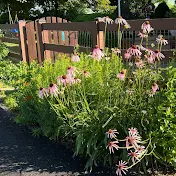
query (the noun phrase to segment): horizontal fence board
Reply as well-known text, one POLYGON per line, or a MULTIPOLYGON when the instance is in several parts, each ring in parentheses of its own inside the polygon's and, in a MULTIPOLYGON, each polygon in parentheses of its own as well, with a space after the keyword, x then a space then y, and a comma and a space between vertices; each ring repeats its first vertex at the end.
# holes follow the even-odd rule
MULTIPOLYGON (((74 46, 67 46, 61 45, 47 44, 45 42, 44 46, 45 50, 48 50, 57 52, 66 53, 70 53, 70 54, 74 52, 74 46)), ((91 51, 91 48, 83 47, 79 47, 80 52, 83 52, 87 53, 91 51)))
POLYGON ((17 39, 4 37, 0 37, 0 40, 3 42, 12 43, 19 44, 21 42, 17 39))
POLYGON ((97 28, 97 26, 95 22, 75 22, 71 23, 46 23, 42 24, 42 29, 45 30, 55 30, 70 31, 89 31, 96 30, 97 28))
POLYGON ((21 51, 21 48, 18 46, 11 46, 7 48, 10 50, 8 51, 15 53, 19 53, 20 55, 21 51))
POLYGON ((22 60, 22 59, 21 55, 16 53, 11 52, 7 55, 10 57, 18 59, 18 60, 22 60))
MULTIPOLYGON (((149 19, 148 22, 149 20, 151 25, 154 29, 155 30, 176 30, 176 18, 166 18, 164 19, 149 19)), ((141 26, 146 20, 144 19, 140 19, 138 20, 129 20, 128 23, 130 24, 131 28, 129 29, 126 30, 128 31, 139 31, 141 30, 141 26)), ((114 23, 112 24, 108 24, 107 26, 107 30, 110 31, 117 31, 118 29, 118 25, 114 23)), ((98 22, 99 28, 100 31, 104 31, 105 27, 105 23, 101 22, 99 24, 98 22)), ((121 29, 123 29, 122 27, 121 29)))
POLYGON ((0 29, 18 29, 19 28, 18 24, 0 24, 0 29))

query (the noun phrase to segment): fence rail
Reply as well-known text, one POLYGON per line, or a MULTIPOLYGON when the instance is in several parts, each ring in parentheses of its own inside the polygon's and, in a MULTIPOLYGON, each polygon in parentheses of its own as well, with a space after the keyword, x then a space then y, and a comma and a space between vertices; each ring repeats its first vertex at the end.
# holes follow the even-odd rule
MULTIPOLYGON (((21 21, 17 24, 0 24, 0 28, 3 32, 3 36, 0 37, 0 41, 3 42, 9 43, 10 52, 9 56, 14 57, 18 59, 29 63, 36 59, 37 59, 39 63, 43 62, 46 58, 51 58, 53 62, 57 59, 58 53, 66 53, 70 54, 74 52, 74 47, 78 44, 81 52, 90 52, 96 44, 102 49, 106 47, 111 48, 117 47, 118 35, 118 25, 114 23, 107 25, 106 40, 104 44, 105 36, 105 23, 101 22, 70 22, 64 19, 59 18, 55 17, 47 17, 39 20, 27 22, 21 21), (14 44, 11 47, 10 44, 14 44)), ((153 19, 149 20, 151 25, 155 30, 150 34, 148 43, 144 42, 144 46, 151 47, 156 41, 156 37, 160 34, 164 35, 165 39, 167 39, 169 43, 167 46, 163 46, 163 53, 168 57, 173 57, 173 51, 176 47, 176 19, 172 18, 170 19, 153 19)), ((122 34, 122 40, 121 47, 123 51, 129 47, 134 44, 140 44, 140 38, 137 36, 139 31, 141 30, 141 25, 145 20, 132 20, 127 22, 131 25, 131 29, 125 29, 121 28, 122 34)), ((153 49, 157 48, 155 46, 153 49)))

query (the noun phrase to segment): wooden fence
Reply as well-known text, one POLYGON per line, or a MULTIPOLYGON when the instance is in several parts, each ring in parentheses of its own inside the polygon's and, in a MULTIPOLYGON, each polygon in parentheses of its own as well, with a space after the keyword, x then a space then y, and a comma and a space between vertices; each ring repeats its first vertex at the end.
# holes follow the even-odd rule
MULTIPOLYGON (((117 31, 117 24, 108 24, 107 29, 106 37, 106 41, 104 45, 104 37, 105 24, 102 22, 70 22, 66 20, 60 18, 52 17, 47 17, 39 20, 28 22, 21 21, 17 24, 0 24, 0 28, 2 31, 2 35, 0 39, 3 42, 11 43, 13 45, 9 45, 10 51, 9 56, 14 57, 18 59, 29 63, 35 59, 41 64, 46 58, 51 58, 53 62, 57 59, 58 53, 66 53, 70 54, 74 52, 74 48, 78 43, 80 52, 88 52, 92 51, 93 47, 97 44, 102 50, 106 47, 112 48, 117 47, 117 42, 118 38, 117 31)), ((156 43, 156 37, 160 34, 162 34, 166 40, 167 39, 169 43, 167 46, 163 46, 163 53, 168 57, 173 56, 173 52, 175 48, 176 44, 176 19, 153 19, 149 21, 155 30, 150 34, 149 39, 149 48, 152 43, 156 43)), ((140 38, 136 36, 140 30, 142 24, 145 20, 134 20, 128 21, 132 27, 127 30, 123 30, 122 45, 122 50, 125 50, 133 44, 140 44, 140 38)), ((153 49, 154 49, 158 46, 156 45, 153 49)), ((144 44, 145 47, 145 41, 144 44)))

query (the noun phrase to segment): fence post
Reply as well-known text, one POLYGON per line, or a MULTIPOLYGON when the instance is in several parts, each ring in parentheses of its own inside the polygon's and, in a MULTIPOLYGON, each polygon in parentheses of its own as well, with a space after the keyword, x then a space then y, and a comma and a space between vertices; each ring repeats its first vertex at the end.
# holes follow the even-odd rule
MULTIPOLYGON (((68 46, 69 46, 69 42, 68 38, 69 32, 68 31, 64 31, 65 37, 65 45, 68 46)), ((63 23, 67 23, 67 20, 63 19, 63 23)))
MULTIPOLYGON (((62 36, 62 31, 58 31, 59 41, 59 45, 63 45, 62 36)), ((57 23, 62 23, 62 18, 57 18, 57 23)))
POLYGON ((101 22, 97 21, 97 26, 98 30, 97 28, 98 34, 98 45, 100 49, 104 49, 105 47, 105 42, 107 41, 104 41, 104 36, 105 38, 104 33, 104 31, 100 31, 99 27, 100 23, 101 22))
POLYGON ((40 20, 38 20, 35 22, 36 26, 35 24, 36 28, 36 32, 37 44, 38 56, 38 60, 41 65, 44 60, 44 47, 42 37, 42 24, 39 23, 43 23, 38 21, 40 20))
POLYGON ((93 49, 98 43, 98 35, 99 29, 98 24, 96 21, 92 26, 92 31, 93 45, 93 49))
MULTIPOLYGON (((52 37, 51 30, 45 30, 47 31, 43 31, 43 37, 44 43, 47 43, 52 44, 52 37)), ((52 61, 53 63, 54 61, 54 56, 53 51, 51 51, 45 50, 45 59, 51 59, 52 61)), ((46 23, 51 23, 52 25, 51 17, 46 17, 46 23)))
POLYGON ((34 21, 30 21, 32 22, 28 22, 26 25, 26 32, 28 44, 28 51, 29 59, 29 63, 33 61, 35 59, 37 59, 37 51, 35 37, 35 30, 34 21))
POLYGON ((21 54, 23 61, 29 63, 28 53, 27 49, 26 36, 25 30, 26 22, 24 21, 19 21, 18 25, 19 27, 19 35, 20 45, 19 45, 21 48, 21 54))

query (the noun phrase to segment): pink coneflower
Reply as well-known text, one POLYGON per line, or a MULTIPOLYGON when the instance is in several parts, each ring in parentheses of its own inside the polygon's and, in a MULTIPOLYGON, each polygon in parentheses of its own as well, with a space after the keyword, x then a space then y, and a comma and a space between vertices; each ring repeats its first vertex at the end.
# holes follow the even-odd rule
POLYGON ((122 160, 118 162, 120 163, 117 165, 116 164, 117 168, 116 172, 117 176, 122 176, 122 173, 126 175, 126 173, 128 170, 127 162, 124 161, 124 163, 122 160))
POLYGON ((67 76, 69 75, 62 75, 64 76, 59 76, 57 81, 60 86, 62 83, 65 87, 67 84, 71 85, 72 84, 72 80, 73 78, 69 76, 71 75, 67 76))
POLYGON ((80 57, 76 54, 77 55, 72 55, 71 60, 73 62, 80 62, 80 57))
POLYGON ((108 133, 107 131, 106 133, 109 139, 110 137, 111 139, 117 136, 115 135, 120 133, 117 132, 117 130, 113 130, 109 129, 108 133))
POLYGON ((117 24, 124 25, 128 24, 126 20, 121 17, 123 16, 119 16, 119 17, 115 19, 115 23, 117 24))
POLYGON ((143 31, 143 33, 147 34, 154 30, 151 26, 149 21, 145 21, 142 25, 141 28, 143 31))
POLYGON ((143 153, 145 150, 145 146, 138 146, 138 148, 136 148, 136 152, 139 154, 143 154, 143 153))
POLYGON ((138 57, 142 55, 142 53, 138 50, 140 49, 137 49, 136 45, 134 45, 128 49, 127 52, 128 53, 132 56, 138 56, 138 57))
POLYGON ((48 90, 44 88, 40 88, 39 92, 38 93, 39 98, 43 99, 43 97, 47 97, 48 95, 48 90))
POLYGON ((164 39, 162 35, 159 35, 158 38, 156 38, 157 43, 163 45, 167 45, 168 43, 168 41, 164 39))
POLYGON ((138 68, 140 68, 144 67, 143 61, 140 59, 136 60, 136 63, 135 63, 138 68))
POLYGON ((124 68, 118 75, 117 73, 117 78, 121 79, 119 80, 124 80, 125 79, 126 71, 124 68))
POLYGON ((132 147, 136 149, 137 147, 138 149, 138 143, 142 142, 141 141, 141 137, 137 135, 130 135, 126 137, 126 147, 128 150, 129 146, 134 146, 132 147))
POLYGON ((81 80, 79 78, 75 77, 73 80, 73 84, 81 83, 81 80))
POLYGON ((111 51, 116 54, 120 54, 121 52, 121 50, 117 48, 112 48, 111 51))
POLYGON ((136 45, 136 48, 142 51, 146 51, 147 49, 141 45, 136 45))
POLYGON ((103 16, 103 20, 105 23, 112 24, 113 22, 113 20, 108 16, 104 17, 103 16))
POLYGON ((120 142, 116 141, 112 141, 108 144, 110 145, 107 145, 106 149, 107 148, 109 147, 110 155, 112 151, 113 154, 114 152, 114 147, 117 151, 119 148, 120 147, 116 144, 120 142))
POLYGON ((49 93, 52 95, 57 96, 58 94, 58 88, 56 84, 52 83, 51 83, 49 87, 49 93))
POLYGON ((92 57, 96 60, 99 60, 97 61, 101 60, 104 55, 104 54, 98 46, 96 45, 92 53, 92 57))
POLYGON ((89 77, 90 77, 90 73, 88 71, 84 70, 83 70, 82 74, 84 75, 82 76, 89 77))
POLYGON ((98 18, 98 21, 100 22, 109 23, 107 24, 112 24, 113 22, 113 20, 108 16, 102 18, 98 18))
POLYGON ((139 133, 137 129, 137 128, 130 127, 132 128, 128 128, 129 132, 129 135, 131 136, 134 135, 132 136, 136 135, 139 135, 139 133))
POLYGON ((158 50, 153 51, 155 52, 154 57, 158 59, 159 60, 165 58, 165 56, 158 50))
POLYGON ((148 36, 149 35, 139 32, 138 36, 141 38, 147 38, 148 36))
POLYGON ((158 89, 159 91, 159 86, 155 83, 153 83, 152 88, 152 94, 154 95, 155 94, 158 89))
POLYGON ((76 68, 71 66, 70 65, 67 69, 67 76, 73 78, 71 77, 75 77, 76 68))
POLYGON ((135 161, 135 160, 139 160, 138 155, 140 155, 136 152, 134 152, 130 150, 130 153, 128 153, 129 157, 130 155, 133 163, 134 165, 135 161))
POLYGON ((126 52, 124 55, 124 58, 128 60, 129 59, 131 58, 131 54, 126 52))
POLYGON ((147 56, 149 55, 144 55, 144 57, 148 60, 146 61, 150 64, 154 64, 155 59, 154 55, 151 55, 147 56))
POLYGON ((153 51, 149 48, 145 50, 148 56, 149 55, 150 56, 151 54, 152 56, 155 55, 155 52, 153 51))

